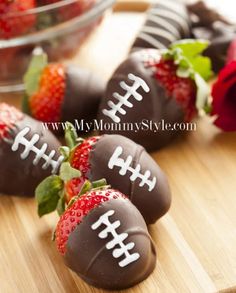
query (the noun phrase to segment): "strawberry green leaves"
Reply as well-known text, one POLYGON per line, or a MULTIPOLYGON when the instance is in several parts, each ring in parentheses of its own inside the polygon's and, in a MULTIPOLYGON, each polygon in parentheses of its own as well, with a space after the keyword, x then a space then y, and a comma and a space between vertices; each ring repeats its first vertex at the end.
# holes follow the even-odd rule
POLYGON ((77 140, 78 138, 77 133, 75 128, 70 122, 66 122, 65 137, 66 144, 70 149, 74 148, 77 144, 77 140))
POLYGON ((47 55, 39 48, 38 48, 34 51, 33 56, 27 71, 24 77, 25 90, 27 95, 28 96, 32 96, 38 90, 40 79, 42 72, 47 65, 48 63, 47 59, 47 55))
POLYGON ((166 60, 170 59, 175 61, 173 62, 178 66, 177 75, 183 78, 191 78, 195 83, 197 90, 196 103, 196 107, 199 112, 208 108, 209 101, 210 95, 210 88, 206 81, 212 76, 211 62, 209 58, 201 55, 203 51, 207 48, 209 44, 208 41, 202 40, 193 40, 189 39, 179 41, 172 44, 169 50, 164 51, 163 56, 166 60))
POLYGON ((60 172, 60 176, 54 175, 48 177, 40 183, 36 189, 35 196, 36 196, 36 200, 38 204, 38 215, 41 217, 46 214, 50 213, 57 210, 60 216, 65 210, 64 184, 64 182, 81 176, 81 172, 71 167, 67 161, 61 165, 60 172))
POLYGON ((60 170, 60 178, 64 181, 68 181, 74 178, 80 177, 81 176, 81 172, 78 170, 71 167, 69 162, 66 162, 62 164, 60 170))
POLYGON ((58 202, 60 198, 60 194, 62 191, 63 187, 63 183, 59 176, 53 175, 49 177, 48 177, 43 181, 40 183, 36 189, 36 199, 38 203, 38 214, 41 218, 44 215, 54 211, 57 207, 58 202))
POLYGON ((70 150, 71 150, 80 144, 85 140, 83 139, 78 137, 75 127, 70 122, 66 122, 65 133, 65 138, 66 144, 70 150))
POLYGON ((41 48, 36 48, 33 53, 33 56, 28 68, 28 69, 24 76, 25 93, 23 97, 22 104, 22 110, 26 113, 31 115, 28 100, 29 97, 36 93, 39 87, 40 79, 42 73, 45 67, 47 66, 48 62, 46 52, 45 54, 41 48))
POLYGON ((85 193, 95 189, 101 189, 109 187, 105 179, 103 179, 93 182, 86 180, 81 188, 80 193, 73 197, 69 203, 66 203, 66 197, 64 191, 64 187, 66 183, 72 179, 81 177, 81 173, 79 170, 72 168, 69 162, 63 162, 60 168, 59 176, 57 175, 53 175, 48 177, 41 182, 36 189, 35 194, 36 200, 38 204, 38 215, 41 217, 56 210, 59 216, 65 212, 66 208, 70 206, 71 201, 79 199, 77 198, 85 193))
POLYGON ((196 40, 186 39, 188 40, 183 40, 176 42, 172 44, 171 49, 176 49, 176 48, 181 50, 181 54, 187 61, 188 65, 190 64, 193 70, 197 73, 205 80, 209 80, 209 79, 213 74, 211 66, 211 60, 207 57, 201 55, 207 48, 209 46, 209 42, 205 40, 196 40))

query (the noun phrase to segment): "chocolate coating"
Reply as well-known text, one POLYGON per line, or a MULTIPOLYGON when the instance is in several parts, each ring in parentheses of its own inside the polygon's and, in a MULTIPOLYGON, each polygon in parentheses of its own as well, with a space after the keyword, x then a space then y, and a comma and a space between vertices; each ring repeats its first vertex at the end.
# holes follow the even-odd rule
POLYGON ((229 24, 228 20, 222 15, 217 11, 207 6, 205 2, 203 1, 197 1, 197 2, 187 5, 187 9, 189 13, 195 16, 193 24, 193 26, 197 26, 199 27, 203 26, 204 27, 208 27, 212 26, 213 23, 218 21, 221 22, 228 24, 229 24))
POLYGON ((142 48, 151 48, 162 49, 168 47, 173 42, 181 39, 190 37, 190 19, 188 15, 187 10, 184 4, 179 1, 175 0, 160 0, 153 4, 147 12, 146 21, 141 29, 139 34, 132 47, 133 49, 142 48))
POLYGON ((73 123, 75 119, 79 120, 83 119, 88 122, 95 118, 97 114, 100 101, 105 89, 105 83, 96 75, 91 72, 81 68, 74 66, 68 66, 66 72, 66 90, 65 97, 62 109, 62 121, 69 121, 73 123))
POLYGON ((226 18, 217 11, 213 9, 208 7, 203 1, 199 1, 195 3, 187 6, 189 12, 191 16, 192 22, 192 33, 194 38, 199 39, 206 39, 210 41, 210 45, 204 53, 207 56, 211 59, 214 71, 217 72, 221 70, 224 67, 226 60, 227 51, 232 40, 236 38, 236 32, 235 25, 231 24, 226 18))
POLYGON ((232 40, 236 38, 236 30, 233 29, 233 27, 226 24, 220 23, 216 24, 211 25, 213 26, 207 27, 195 27, 192 31, 195 38, 199 38, 206 39, 210 41, 210 45, 203 54, 207 56, 212 60, 213 70, 216 72, 220 71, 224 66, 226 61, 227 51, 232 40))
POLYGON ((171 203, 171 194, 168 182, 166 176, 157 164, 145 150, 143 147, 135 143, 126 137, 118 135, 103 135, 95 145, 90 154, 89 160, 91 165, 91 173, 90 175, 92 182, 101 178, 106 178, 107 182, 114 188, 119 190, 123 193, 128 196, 132 203, 138 208, 148 225, 154 223, 168 211, 171 203), (108 165, 111 157, 118 146, 122 147, 123 151, 120 156, 125 162, 130 155, 132 158, 131 166, 135 169, 139 163, 141 167, 140 174, 144 174, 148 169, 151 173, 149 179, 156 177, 156 185, 150 192, 147 184, 140 186, 141 179, 139 178, 133 181, 130 180, 132 173, 128 170, 125 175, 121 175, 120 172, 121 168, 119 166, 115 166, 111 170, 108 165))
MULTIPOLYGON (((114 290, 119 290, 131 287, 147 278, 151 274, 155 267, 156 257, 155 247, 149 234, 145 223, 140 213, 132 204, 128 199, 113 199, 103 203, 89 213, 70 235, 67 242, 65 258, 66 264, 82 278, 87 283, 99 288, 114 290), (120 225, 116 230, 118 234, 127 233, 128 237, 122 242, 126 244, 133 242, 135 245, 128 253, 137 253, 141 256, 137 260, 123 267, 119 267, 119 261, 125 258, 124 254, 116 259, 113 255, 114 250, 106 248, 107 243, 114 239, 110 232, 108 236, 102 239, 97 235, 107 227, 103 223, 98 229, 94 230, 91 227, 100 217, 110 210, 114 211, 113 215, 109 217, 110 222, 120 221, 120 225)), ((120 247, 117 244, 115 248, 120 247)))
POLYGON ((126 94, 125 90, 120 87, 120 82, 125 81, 130 87, 133 83, 128 79, 128 74, 131 73, 143 79, 151 90, 147 94, 141 87, 138 91, 143 97, 142 101, 137 101, 132 97, 128 100, 133 103, 133 107, 131 108, 124 106, 126 113, 125 115, 118 114, 121 120, 121 123, 137 123, 143 127, 139 131, 131 130, 122 130, 116 129, 112 130, 102 130, 101 133, 114 134, 121 134, 131 139, 145 147, 149 151, 153 151, 165 146, 179 134, 179 132, 170 130, 161 129, 161 122, 165 120, 165 124, 170 123, 179 123, 184 121, 184 113, 182 109, 175 100, 167 96, 165 90, 154 76, 152 68, 147 66, 146 60, 152 60, 152 56, 158 59, 159 54, 158 50, 153 49, 151 50, 141 50, 131 54, 117 69, 107 84, 107 88, 99 110, 98 119, 102 119, 104 124, 109 123, 117 124, 109 117, 104 114, 102 110, 110 108, 107 103, 110 100, 117 105, 117 100, 112 94, 116 92, 122 95, 126 94), (158 129, 156 130, 153 123, 157 123, 158 129), (147 127, 151 121, 153 128, 147 127))
MULTIPOLYGON (((1 139, 0 142, 0 193, 5 194, 11 195, 26 196, 34 196, 35 189, 40 182, 48 176, 51 175, 51 169, 43 170, 42 166, 44 162, 43 160, 39 162, 36 166, 33 165, 33 161, 36 155, 31 152, 29 156, 23 161, 20 156, 24 149, 23 145, 15 152, 11 151, 11 146, 1 139)), ((60 147, 60 143, 50 131, 43 129, 41 123, 37 121, 26 115, 24 115, 22 120, 18 121, 16 125, 19 129, 19 131, 27 126, 31 128, 31 131, 27 134, 27 138, 31 139, 34 134, 40 134, 40 140, 35 144, 39 149, 44 143, 48 143, 47 153, 50 153, 50 151, 55 150, 56 152, 55 159, 59 158, 58 148, 60 147)))

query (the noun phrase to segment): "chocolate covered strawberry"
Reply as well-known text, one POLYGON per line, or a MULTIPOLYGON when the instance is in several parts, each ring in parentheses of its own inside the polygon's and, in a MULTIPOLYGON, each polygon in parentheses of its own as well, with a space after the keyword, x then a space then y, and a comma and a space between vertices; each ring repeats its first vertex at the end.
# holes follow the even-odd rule
MULTIPOLYGON (((156 255, 155 248, 144 221, 140 213, 134 205, 122 193, 107 186, 99 185, 94 189, 91 183, 87 182, 88 186, 80 196, 73 198, 69 206, 60 218, 55 231, 55 239, 58 250, 64 258, 66 265, 74 271, 86 282, 94 286, 105 289, 111 289, 115 290, 128 288, 142 281, 148 277, 154 269, 156 260, 156 255)), ((39 205, 39 211, 45 209, 45 194, 50 193, 56 193, 58 183, 56 178, 51 179, 55 181, 50 188, 46 179, 36 190, 36 195, 39 205)))
POLYGON ((186 40, 172 44, 169 50, 157 50, 153 49, 141 50, 130 55, 117 69, 108 83, 104 97, 101 103, 98 117, 103 124, 114 124, 111 131, 102 129, 100 133, 118 133, 126 136, 141 144, 150 151, 155 150, 169 143, 179 132, 184 123, 191 121, 201 111, 207 106, 209 96, 210 92, 209 87, 205 81, 211 76, 211 64, 209 59, 201 55, 202 51, 208 46, 208 42, 197 40, 186 40))
POLYGON ((43 130, 41 123, 24 114, 15 108, 2 102, 0 105, 0 184, 0 193, 14 195, 18 195, 33 196, 36 186, 45 178, 55 171, 56 172, 64 157, 59 155, 58 148, 61 146, 59 142, 49 130, 43 130))
POLYGON ((53 207, 50 212, 56 209, 58 204, 60 208, 62 201, 64 209, 73 197, 81 193, 83 186, 87 180, 96 181, 102 178, 106 178, 107 182, 114 188, 119 190, 128 196, 131 201, 139 210, 143 216, 147 224, 153 224, 168 211, 171 201, 171 195, 167 179, 164 173, 156 163, 147 153, 144 148, 124 136, 116 135, 104 135, 100 137, 94 137, 84 140, 78 139, 72 124, 67 124, 66 136, 66 140, 69 147, 60 148, 66 161, 62 166, 60 173, 57 179, 60 184, 60 189, 55 196, 46 198, 49 203, 47 205, 53 207), (54 202, 51 206, 51 200, 54 202))
POLYGON ((19 36, 29 31, 34 26, 36 19, 36 15, 31 12, 28 13, 28 10, 35 8, 35 0, 0 0, 0 39, 7 39, 19 36))
POLYGON ((54 130, 62 131, 62 128, 60 124, 52 124, 56 122, 74 121, 75 119, 89 121, 95 118, 102 93, 103 93, 103 83, 95 75, 88 71, 79 68, 75 66, 66 65, 55 63, 48 64, 46 55, 37 50, 28 70, 25 76, 25 82, 26 92, 24 100, 24 110, 38 120, 48 123, 48 127, 50 127, 54 130))
POLYGON ((76 169, 81 171, 81 177, 77 178, 74 178, 69 181, 65 183, 65 192, 66 200, 67 202, 71 200, 71 198, 79 194, 81 188, 86 180, 90 178, 91 165, 89 161, 89 159, 90 153, 93 147, 99 139, 99 137, 92 137, 83 141, 83 140, 74 147, 70 154, 69 161, 71 166, 76 169))

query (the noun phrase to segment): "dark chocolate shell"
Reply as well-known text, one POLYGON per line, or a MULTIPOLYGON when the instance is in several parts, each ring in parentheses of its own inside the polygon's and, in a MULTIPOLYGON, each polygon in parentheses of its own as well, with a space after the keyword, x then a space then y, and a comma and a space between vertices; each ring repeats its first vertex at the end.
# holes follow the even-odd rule
MULTIPOLYGON (((0 139, 0 193, 9 195, 28 196, 34 196, 35 189, 41 181, 51 174, 52 169, 50 167, 45 170, 42 167, 45 162, 42 158, 36 165, 32 164, 37 154, 31 151, 28 156, 23 160, 20 155, 24 152, 25 148, 23 145, 19 145, 19 148, 14 153, 11 148, 11 145, 0 139)), ((58 149, 61 144, 49 130, 44 130, 41 123, 24 114, 22 121, 20 119, 16 124, 18 133, 26 127, 30 127, 30 130, 25 137, 30 141, 35 134, 39 134, 39 140, 34 144, 39 150, 45 142, 47 146, 46 154, 49 154, 55 150, 55 154, 52 159, 58 160, 59 156, 58 149)), ((14 133, 13 140, 15 137, 14 133)))
POLYGON ((168 211, 171 203, 171 195, 170 190, 166 176, 157 164, 145 150, 143 147, 135 143, 126 137, 118 135, 103 135, 95 145, 90 154, 89 160, 91 165, 91 170, 90 179, 93 181, 97 180, 101 178, 106 178, 107 182, 115 189, 119 190, 123 193, 128 196, 132 203, 138 208, 148 225, 154 223, 168 211))
POLYGON ((190 19, 186 8, 184 4, 177 0, 158 0, 157 3, 153 4, 147 12, 146 21, 142 27, 132 47, 132 50, 136 50, 140 48, 152 48, 161 49, 169 47, 170 44, 175 41, 186 38, 189 38, 191 34, 190 25, 190 19))
POLYGON ((105 94, 100 106, 98 117, 103 127, 99 133, 116 134, 120 134, 126 136, 145 147, 149 151, 153 151, 163 147, 179 134, 179 132, 165 129, 163 123, 172 125, 175 123, 180 123, 184 121, 184 111, 177 103, 175 99, 167 96, 165 90, 154 76, 153 67, 150 65, 153 57, 154 64, 160 55, 158 50, 152 49, 148 50, 141 50, 130 55, 117 69, 109 81, 107 87, 105 94), (127 86, 132 88, 136 93, 137 97, 135 99, 134 94, 127 86), (144 81, 149 90, 143 85, 144 81), (143 80, 134 81, 134 78, 143 80), (111 115, 107 116, 113 110, 111 115), (127 96, 128 91, 131 93, 127 96))
POLYGON ((140 213, 130 201, 126 199, 112 199, 103 203, 88 213, 83 220, 70 235, 66 247, 65 260, 66 264, 82 278, 85 282, 96 287, 111 290, 119 290, 131 287, 147 278, 155 268, 156 256, 155 248, 144 221, 140 213))
POLYGON ((76 66, 68 65, 66 72, 66 90, 64 102, 62 108, 62 121, 69 121, 74 123, 76 118, 79 121, 83 119, 85 122, 89 122, 96 118, 100 102, 105 90, 105 83, 96 75, 88 70, 82 69, 76 66))

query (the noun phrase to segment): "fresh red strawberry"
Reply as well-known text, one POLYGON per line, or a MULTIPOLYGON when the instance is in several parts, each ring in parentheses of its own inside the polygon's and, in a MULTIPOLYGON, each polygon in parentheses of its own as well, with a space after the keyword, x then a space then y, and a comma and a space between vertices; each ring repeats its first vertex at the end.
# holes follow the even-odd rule
POLYGON ((27 71, 24 77, 25 89, 26 92, 24 97, 23 108, 24 111, 40 121, 46 122, 49 129, 56 131, 61 134, 63 130, 62 124, 54 122, 63 122, 70 121, 74 123, 75 119, 79 121, 83 119, 87 122, 93 120, 96 116, 100 100, 104 89, 103 84, 97 76, 88 71, 79 68, 75 66, 59 64, 60 63, 48 63, 47 59, 47 55, 43 53, 40 49, 34 51, 34 55, 27 71))
POLYGON ((85 140, 80 144, 73 150, 69 159, 69 161, 72 167, 78 170, 82 173, 82 176, 78 178, 74 178, 67 182, 66 181, 65 188, 65 193, 67 201, 67 202, 71 200, 71 198, 79 194, 79 192, 81 188, 84 183, 89 177, 90 170, 91 166, 89 160, 89 156, 91 151, 93 147, 99 139, 99 137, 92 137, 85 140))
POLYGON ((58 210, 59 215, 63 213, 71 200, 84 193, 91 185, 88 181, 93 181, 92 186, 95 189, 100 183, 99 178, 105 178, 110 185, 115 189, 119 190, 124 194, 128 196, 132 202, 139 210, 148 224, 154 223, 168 211, 171 201, 171 195, 166 176, 156 163, 141 146, 122 136, 116 135, 106 135, 99 137, 93 137, 83 141, 79 139, 72 124, 67 123, 65 138, 67 146, 61 147, 61 152, 65 159, 60 168, 59 176, 51 176, 41 183, 36 190, 36 194, 39 204, 39 216, 58 210), (146 201, 147 195, 150 200, 146 201))
POLYGON ((23 119, 23 114, 18 110, 16 108, 4 103, 1 103, 0 106, 0 139, 7 138, 8 138, 9 130, 12 129, 17 121, 23 119))
POLYGON ((79 224, 81 223, 83 219, 90 211, 94 209, 102 203, 111 199, 125 198, 127 197, 118 191, 111 189, 99 190, 93 190, 88 192, 77 199, 65 212, 61 217, 58 223, 56 230, 56 241, 58 250, 61 254, 65 254, 66 250, 66 243, 70 234, 75 228, 79 224))
POLYGON ((184 78, 180 77, 176 74, 178 67, 175 65, 173 60, 169 60, 161 59, 159 63, 156 66, 156 71, 155 76, 163 87, 166 89, 167 96, 174 98, 177 102, 182 108, 185 114, 185 121, 188 122, 192 120, 197 113, 196 104, 196 86, 193 80, 189 78, 184 78))
POLYGON ((84 140, 82 143, 77 146, 76 147, 73 151, 70 158, 70 163, 72 167, 78 170, 80 170, 83 175, 88 178, 90 170, 89 156, 91 151, 93 147, 99 139, 101 137, 95 136, 84 140))
POLYGON ((24 0, 26 1, 18 0, 0 0, 0 39, 7 39, 19 36, 27 32, 32 28, 35 23, 36 18, 34 14, 31 13, 27 14, 27 10, 35 8, 35 0, 24 0))
POLYGON ((191 121, 198 114, 208 110, 210 93, 210 88, 206 81, 211 77, 212 73, 210 59, 201 54, 208 46, 208 42, 203 40, 186 40, 188 39, 172 43, 168 49, 161 50, 153 49, 143 49, 131 53, 125 61, 120 64, 108 82, 104 97, 101 102, 97 119, 104 124, 115 123, 119 126, 124 124, 133 126, 126 129, 119 127, 107 129, 101 129, 99 134, 119 134, 127 137, 146 148, 149 151, 154 151, 166 145, 172 141, 186 129, 187 130, 189 125, 184 123, 191 121), (127 97, 128 103, 124 102, 123 97, 127 97))
POLYGON ((119 191, 109 187, 103 187, 89 190, 80 196, 73 199, 66 211, 61 216, 57 224, 54 235, 57 248, 68 267, 76 273, 86 282, 91 285, 101 288, 113 290, 129 288, 145 279, 153 270, 155 266, 156 256, 155 248, 153 244, 143 217, 136 207, 132 204, 124 194, 119 191))
POLYGON ((86 177, 82 176, 81 177, 75 178, 72 179, 66 182, 65 182, 64 186, 65 198, 66 203, 69 203, 71 199, 75 196, 77 196, 80 192, 83 186, 87 179, 86 177))
POLYGON ((29 100, 29 104, 30 110, 33 116, 38 120, 46 122, 60 121, 61 117, 61 110, 63 101, 65 94, 65 67, 61 64, 50 64, 44 68, 42 73, 40 77, 39 87, 36 93, 31 96, 29 100))

